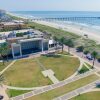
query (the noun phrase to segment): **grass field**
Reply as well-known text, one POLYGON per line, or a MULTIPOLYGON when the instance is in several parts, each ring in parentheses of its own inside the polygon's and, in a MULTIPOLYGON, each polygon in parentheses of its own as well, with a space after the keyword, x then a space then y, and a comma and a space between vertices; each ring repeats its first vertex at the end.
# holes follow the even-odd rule
POLYGON ((6 62, 5 62, 4 66, 2 62, 0 62, 0 71, 1 71, 8 66, 11 62, 12 61, 6 62))
POLYGON ((80 74, 84 73, 90 70, 84 65, 83 66, 79 71, 78 70, 79 74, 80 74))
POLYGON ((13 90, 9 89, 11 90, 7 90, 7 93, 9 97, 13 97, 16 96, 29 92, 28 90, 13 90))
POLYGON ((31 97, 31 98, 25 100, 51 100, 59 96, 64 95, 64 94, 76 89, 90 83, 98 79, 98 78, 100 78, 95 75, 91 75, 87 77, 79 80, 66 85, 62 87, 60 87, 56 89, 50 91, 36 96, 31 97))
POLYGON ((100 100, 100 91, 98 92, 93 92, 82 94, 79 96, 73 98, 70 100, 100 100))
POLYGON ((6 80, 6 84, 13 86, 26 87, 43 86, 42 85, 52 84, 51 83, 51 81, 43 76, 41 73, 41 69, 40 68, 34 59, 22 59, 24 60, 19 60, 14 63, 4 74, 6 80))
POLYGON ((80 64, 79 60, 77 59, 79 58, 73 58, 65 56, 56 56, 58 57, 54 56, 49 57, 45 56, 42 56, 37 59, 41 62, 39 63, 42 63, 46 69, 51 69, 55 72, 55 76, 59 79, 57 80, 61 80, 60 81, 65 79, 72 75, 73 73, 74 75, 74 73, 78 68, 80 64))
MULTIPOLYGON (((34 87, 39 86, 48 85, 52 83, 49 79, 44 77, 41 72, 42 71, 40 66, 39 65, 36 61, 35 59, 21 59, 23 60, 19 60, 14 63, 4 74, 4 76, 6 80, 5 79, 5 84, 13 86, 22 87, 34 87)), ((57 80, 62 80, 67 78, 73 74, 74 74, 74 73, 78 68, 80 63, 79 62, 78 58, 75 58, 62 56, 52 57, 42 56, 38 58, 37 58, 40 62, 41 63, 43 64, 46 69, 51 69, 55 72, 55 76, 59 79, 57 80)))

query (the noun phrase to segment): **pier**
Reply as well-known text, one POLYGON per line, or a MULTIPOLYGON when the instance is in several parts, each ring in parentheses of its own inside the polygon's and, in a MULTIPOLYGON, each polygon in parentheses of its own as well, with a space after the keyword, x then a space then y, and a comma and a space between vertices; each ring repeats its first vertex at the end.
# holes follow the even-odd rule
POLYGON ((58 17, 60 18, 30 18, 34 21, 69 21, 82 20, 99 20, 100 18, 100 17, 62 17, 64 18, 58 17))

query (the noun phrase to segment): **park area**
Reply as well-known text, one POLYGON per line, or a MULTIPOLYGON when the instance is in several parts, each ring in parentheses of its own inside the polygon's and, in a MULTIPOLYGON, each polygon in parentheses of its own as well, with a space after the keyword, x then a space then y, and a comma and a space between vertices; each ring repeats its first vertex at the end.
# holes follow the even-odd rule
POLYGON ((96 92, 91 92, 83 94, 80 95, 71 99, 72 100, 99 100, 100 98, 100 91, 94 91, 96 92))
POLYGON ((52 84, 52 82, 49 78, 45 78, 42 74, 42 72, 45 68, 45 70, 52 69, 54 71, 55 75, 56 78, 60 81, 61 81, 69 77, 76 72, 80 64, 80 62, 78 58, 65 56, 57 55, 53 56, 41 56, 36 58, 24 59, 17 60, 7 71, 6 70, 4 74, 5 80, 4 84, 5 83, 7 85, 19 87, 36 87, 41 86, 48 85, 52 84))
MULTIPOLYGON (((91 75, 89 76, 84 78, 71 83, 63 86, 55 89, 47 92, 45 93, 43 93, 39 95, 37 95, 27 99, 25 100, 53 100, 53 99, 63 95, 76 89, 81 87, 94 81, 98 79, 99 79, 99 77, 95 75, 91 75)), ((86 99, 72 99, 75 100, 88 100, 86 99)), ((94 100, 96 99, 92 99, 90 100, 94 100)))

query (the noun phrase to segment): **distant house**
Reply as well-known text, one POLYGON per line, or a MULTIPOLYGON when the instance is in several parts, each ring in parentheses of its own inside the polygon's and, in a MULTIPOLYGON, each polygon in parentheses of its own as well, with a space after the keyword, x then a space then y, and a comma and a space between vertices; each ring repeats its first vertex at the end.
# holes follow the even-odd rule
POLYGON ((12 30, 22 29, 26 28, 26 25, 24 23, 20 23, 10 22, 1 22, 0 25, 0 29, 14 29, 12 30))

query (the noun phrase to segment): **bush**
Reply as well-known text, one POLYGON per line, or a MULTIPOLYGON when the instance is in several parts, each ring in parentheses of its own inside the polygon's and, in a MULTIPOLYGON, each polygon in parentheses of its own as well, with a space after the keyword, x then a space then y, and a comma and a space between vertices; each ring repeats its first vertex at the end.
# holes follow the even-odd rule
POLYGON ((77 52, 83 52, 84 48, 83 46, 79 46, 76 48, 77 52))
POLYGON ((18 33, 17 32, 16 37, 23 37, 24 33, 18 33))
POLYGON ((83 52, 85 53, 84 54, 86 55, 90 52, 87 50, 83 52))

